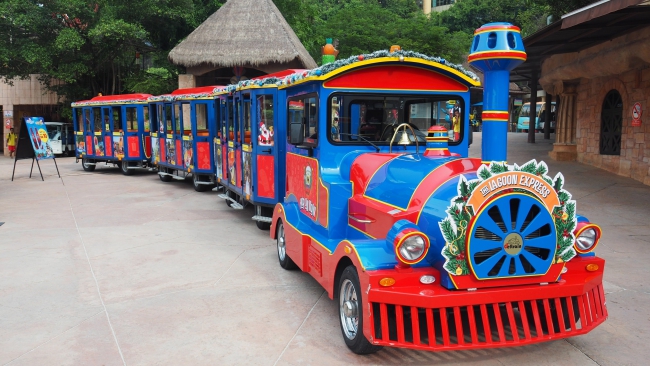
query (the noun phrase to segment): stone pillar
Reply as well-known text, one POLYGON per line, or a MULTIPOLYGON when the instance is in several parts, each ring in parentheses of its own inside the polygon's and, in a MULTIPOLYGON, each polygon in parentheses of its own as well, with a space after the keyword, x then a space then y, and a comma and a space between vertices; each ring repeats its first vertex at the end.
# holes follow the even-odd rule
POLYGON ((178 79, 178 81, 179 89, 192 88, 196 87, 196 76, 192 74, 179 74, 178 79))
POLYGON ((433 0, 423 0, 423 12, 425 15, 429 15, 431 12, 431 1, 433 0))
POLYGON ((576 108, 577 90, 578 82, 562 82, 555 86, 555 94, 559 96, 560 101, 559 109, 557 113, 556 130, 556 140, 552 151, 548 153, 552 159, 560 161, 571 161, 576 160, 577 156, 576 134, 577 124, 577 115, 576 108))
POLYGON ((544 120, 545 122, 543 131, 545 140, 549 140, 550 138, 550 134, 551 114, 552 104, 552 95, 547 93, 546 96, 545 109, 544 120))

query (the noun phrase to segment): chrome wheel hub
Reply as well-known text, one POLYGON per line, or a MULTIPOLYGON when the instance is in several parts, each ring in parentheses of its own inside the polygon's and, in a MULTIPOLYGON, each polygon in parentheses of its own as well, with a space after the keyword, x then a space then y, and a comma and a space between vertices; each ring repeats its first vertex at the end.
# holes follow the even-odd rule
POLYGON ((351 340, 357 336, 358 329, 359 316, 357 294, 354 285, 348 278, 341 285, 339 296, 340 310, 340 317, 342 329, 346 337, 351 340))
POLYGON ((277 244, 278 253, 280 260, 284 261, 286 254, 286 248, 284 231, 283 226, 281 223, 278 229, 277 244))

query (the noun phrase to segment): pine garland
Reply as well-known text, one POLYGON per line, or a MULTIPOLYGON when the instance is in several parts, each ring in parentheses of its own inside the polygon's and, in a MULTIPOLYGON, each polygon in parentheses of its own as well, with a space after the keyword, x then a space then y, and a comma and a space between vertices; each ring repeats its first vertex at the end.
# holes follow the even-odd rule
MULTIPOLYGON (((570 193, 563 189, 564 179, 560 172, 552 179, 547 176, 548 166, 542 161, 532 160, 521 166, 516 165, 510 166, 504 163, 492 163, 488 166, 482 165, 477 172, 478 179, 467 181, 465 177, 461 175, 458 186, 458 196, 451 200, 451 204, 446 211, 448 215, 439 225, 446 243, 442 250, 442 254, 445 258, 444 268, 452 275, 469 275, 469 269, 465 246, 468 224, 475 214, 472 207, 467 207, 467 202, 472 193, 479 184, 495 175, 513 171, 518 171, 533 174, 541 178, 554 188, 560 201, 560 206, 553 208, 552 215, 556 229, 557 236, 556 238, 557 246, 553 263, 560 263, 570 261, 576 254, 573 245, 575 241, 574 231, 577 225, 576 212, 576 204, 570 193)), ((513 192, 527 192, 529 191, 514 187, 513 192)))

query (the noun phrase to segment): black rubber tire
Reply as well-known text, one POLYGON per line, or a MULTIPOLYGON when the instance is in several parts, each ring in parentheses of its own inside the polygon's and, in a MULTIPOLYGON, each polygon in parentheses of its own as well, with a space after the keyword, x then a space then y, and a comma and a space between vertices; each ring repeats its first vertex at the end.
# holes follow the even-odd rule
POLYGON ((192 178, 194 190, 198 192, 203 192, 207 191, 210 186, 208 185, 200 184, 196 183, 199 181, 198 178, 197 174, 192 174, 192 178))
POLYGON ((122 160, 120 164, 120 169, 123 175, 128 176, 135 174, 133 169, 128 169, 128 161, 126 161, 122 160))
POLYGON ((286 270, 294 270, 298 268, 294 261, 290 258, 286 252, 286 241, 284 231, 284 227, 282 221, 279 221, 276 228, 276 244, 279 262, 281 267, 286 270))
POLYGON ((96 166, 94 165, 85 165, 90 162, 89 159, 83 158, 82 159, 82 166, 83 170, 88 172, 92 172, 94 171, 96 166))
MULTIPOLYGON (((161 181, 166 182, 171 182, 173 178, 171 176, 167 175, 162 175, 158 174, 159 177, 161 181)), ((158 171, 160 172, 164 172, 167 173, 167 169, 158 167, 158 171)))
POLYGON ((371 344, 363 333, 364 313, 364 309, 362 297, 364 296, 361 290, 357 270, 352 264, 343 270, 338 286, 339 319, 342 335, 344 340, 349 349, 356 354, 362 355, 375 353, 383 347, 371 344), (346 317, 343 312, 343 306, 342 299, 344 288, 348 288, 350 284, 353 290, 356 294, 357 330, 353 337, 348 336, 344 329, 343 318, 346 317))
POLYGON ((256 225, 258 229, 265 231, 269 230, 271 225, 269 222, 257 221, 256 220, 256 225))

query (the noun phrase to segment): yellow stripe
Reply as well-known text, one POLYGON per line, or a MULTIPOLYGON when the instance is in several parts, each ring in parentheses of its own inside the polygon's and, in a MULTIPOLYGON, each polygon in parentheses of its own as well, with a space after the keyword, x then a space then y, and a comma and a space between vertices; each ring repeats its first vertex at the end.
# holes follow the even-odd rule
MULTIPOLYGON (((321 81, 330 79, 349 70, 369 65, 398 61, 397 56, 393 57, 383 57, 356 62, 337 69, 333 71, 320 76, 310 76, 297 81, 289 85, 283 85, 279 87, 280 90, 295 85, 312 81, 321 81)), ((403 62, 407 62, 429 66, 443 70, 459 77, 473 86, 480 86, 480 82, 472 79, 468 76, 448 66, 418 58, 405 57, 403 62)))

